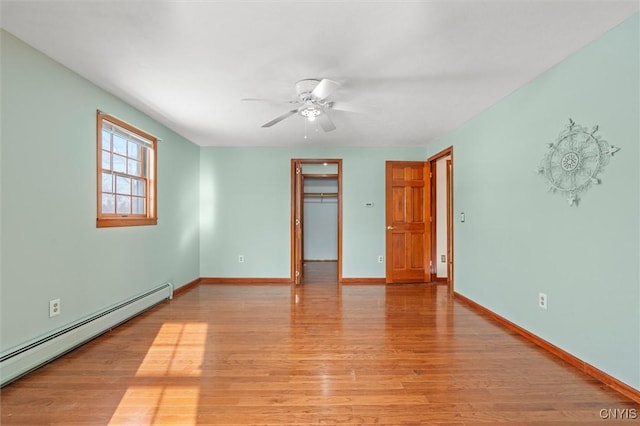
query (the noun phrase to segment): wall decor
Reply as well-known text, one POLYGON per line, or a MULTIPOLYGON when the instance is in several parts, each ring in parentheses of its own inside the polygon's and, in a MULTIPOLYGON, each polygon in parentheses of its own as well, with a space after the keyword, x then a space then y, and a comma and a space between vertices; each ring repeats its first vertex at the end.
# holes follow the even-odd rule
POLYGON ((612 146, 600 136, 596 134, 599 129, 598 124, 590 130, 577 124, 570 118, 569 123, 559 134, 556 141, 548 144, 548 150, 537 172, 544 176, 550 185, 549 191, 565 195, 569 205, 578 205, 580 193, 584 192, 593 184, 600 184, 601 180, 597 176, 604 168, 608 164, 609 160, 620 148, 612 146))

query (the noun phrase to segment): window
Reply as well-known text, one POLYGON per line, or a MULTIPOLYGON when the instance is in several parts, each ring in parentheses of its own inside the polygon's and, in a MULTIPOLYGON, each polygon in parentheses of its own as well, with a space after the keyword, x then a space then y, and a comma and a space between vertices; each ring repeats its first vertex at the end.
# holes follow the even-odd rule
POLYGON ((157 224, 156 205, 156 138, 116 118, 98 111, 97 118, 97 227, 113 227, 157 224))

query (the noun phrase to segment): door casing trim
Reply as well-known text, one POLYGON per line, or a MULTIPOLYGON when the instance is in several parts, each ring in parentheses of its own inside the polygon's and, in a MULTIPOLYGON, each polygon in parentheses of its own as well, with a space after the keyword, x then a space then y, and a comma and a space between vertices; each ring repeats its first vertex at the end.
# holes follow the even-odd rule
MULTIPOLYGON (((428 158, 427 161, 431 163, 431 171, 436 170, 436 162, 446 157, 450 156, 451 168, 447 185, 447 236, 448 270, 446 282, 452 295, 454 291, 454 267, 453 210, 453 179, 454 159, 453 146, 450 146, 428 158)), ((436 186, 437 180, 435 173, 431 182, 431 210, 430 214, 433 219, 431 223, 431 231, 432 235, 431 248, 431 253, 432 275, 436 282, 437 274, 436 263, 438 254, 436 249, 437 235, 436 211, 437 207, 436 186)))
MULTIPOLYGON (((337 164, 338 197, 337 204, 338 202, 337 247, 337 263, 338 275, 337 279, 338 283, 342 283, 343 279, 342 274, 342 222, 343 218, 342 213, 342 159, 294 158, 291 161, 291 194, 290 198, 291 202, 290 225, 290 280, 292 285, 295 285, 296 250, 295 251, 296 236, 295 211, 297 191, 295 186, 296 180, 296 169, 298 166, 302 170, 302 164, 337 164)), ((302 228, 303 223, 301 218, 300 228, 302 228)))

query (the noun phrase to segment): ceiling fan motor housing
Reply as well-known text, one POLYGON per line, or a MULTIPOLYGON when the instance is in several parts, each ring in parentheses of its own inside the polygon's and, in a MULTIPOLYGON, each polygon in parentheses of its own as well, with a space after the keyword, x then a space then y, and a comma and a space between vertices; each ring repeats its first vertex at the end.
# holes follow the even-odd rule
POLYGON ((317 79, 304 79, 297 82, 295 86, 296 92, 301 102, 305 102, 313 99, 312 94, 313 91, 319 83, 321 81, 317 79))

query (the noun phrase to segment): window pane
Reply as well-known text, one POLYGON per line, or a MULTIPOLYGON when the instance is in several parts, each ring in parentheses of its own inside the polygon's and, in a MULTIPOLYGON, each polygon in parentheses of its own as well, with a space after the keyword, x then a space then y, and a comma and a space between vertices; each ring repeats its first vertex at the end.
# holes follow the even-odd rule
POLYGON ((113 155, 113 170, 117 172, 125 173, 126 171, 126 158, 118 155, 113 155))
POLYGON ((128 146, 128 156, 133 159, 138 159, 140 158, 140 154, 139 145, 133 142, 129 141, 128 146))
POLYGON ((131 213, 131 198, 132 197, 128 196, 117 195, 116 198, 116 213, 121 214, 127 215, 131 213))
POLYGON ((111 169, 111 166, 110 161, 111 155, 110 153, 106 151, 102 151, 102 169, 109 170, 111 169))
POLYGON ((132 213, 135 214, 143 214, 145 213, 144 204, 144 198, 138 197, 133 197, 132 213))
POLYGON ((111 150, 110 137, 110 133, 107 131, 103 130, 102 133, 102 149, 109 151, 111 150))
POLYGON ((120 194, 124 194, 128 195, 131 194, 131 179, 126 177, 120 176, 116 176, 116 193, 120 194))
POLYGON ((334 174, 338 173, 338 163, 302 163, 302 174, 334 174))
POLYGON ((141 163, 139 161, 135 161, 130 159, 129 161, 128 159, 128 169, 127 173, 131 175, 138 176, 140 176, 141 167, 141 163))
POLYGON ((136 179, 132 179, 132 194, 138 196, 144 196, 145 194, 145 182, 142 180, 136 179))
POLYGON ((113 151, 121 154, 126 155, 127 143, 126 139, 114 133, 113 138, 113 151))
POLYGON ((105 193, 112 193, 113 191, 113 181, 112 177, 113 175, 109 173, 102 173, 102 192, 105 193))
POLYGON ((115 213, 115 208, 114 195, 110 194, 102 194, 102 213, 107 214, 111 214, 115 213))

